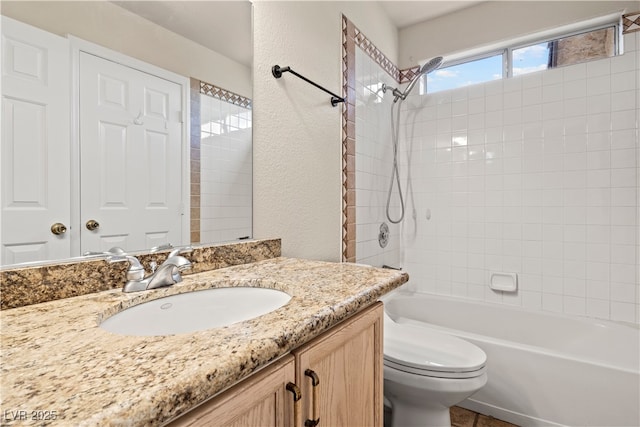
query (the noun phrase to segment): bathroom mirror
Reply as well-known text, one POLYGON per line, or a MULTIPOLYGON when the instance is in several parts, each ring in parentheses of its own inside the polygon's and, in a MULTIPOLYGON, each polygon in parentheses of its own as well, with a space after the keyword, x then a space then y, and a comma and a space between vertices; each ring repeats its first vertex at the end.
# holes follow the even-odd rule
MULTIPOLYGON (((251 200, 251 64, 252 58, 251 5, 248 1, 98 1, 3 1, 0 10, 2 15, 62 37, 69 35, 163 69, 192 81, 187 98, 191 117, 184 117, 182 125, 190 128, 183 141, 191 147, 175 165, 167 163, 166 170, 189 167, 191 173, 183 173, 182 180, 183 198, 188 206, 183 211, 190 215, 182 220, 179 241, 169 240, 173 244, 210 244, 252 237, 251 200)), ((87 250, 102 251, 107 247, 82 247, 76 240, 67 256, 39 258, 39 262, 48 262, 78 256, 87 250)), ((72 213, 66 231, 67 235, 85 226, 86 219, 72 213)), ((8 222, 3 220, 1 239, 4 247, 8 230, 21 227, 34 228, 19 221, 8 222)), ((3 259, 0 268, 34 261, 18 254, 13 262, 3 259)), ((47 233, 64 232, 56 222, 67 220, 47 219, 47 233)), ((154 244, 125 247, 128 252, 144 251, 154 244)), ((71 210, 74 211, 73 193, 84 194, 71 184, 71 210)), ((137 185, 123 178, 122 186, 137 185)), ((70 127, 70 138, 75 130, 73 123, 70 127)), ((145 222, 146 218, 137 218, 138 222, 145 222)), ((8 191, 5 182, 1 191, 8 191)), ((3 102, 3 129, 5 119, 3 102)))

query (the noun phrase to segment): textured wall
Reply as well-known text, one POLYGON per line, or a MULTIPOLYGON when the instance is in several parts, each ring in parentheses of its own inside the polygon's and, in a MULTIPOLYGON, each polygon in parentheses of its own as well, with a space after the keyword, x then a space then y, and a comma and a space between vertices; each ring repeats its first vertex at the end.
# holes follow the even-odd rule
POLYGON ((254 106, 253 110, 254 138, 254 237, 277 236, 282 238, 282 255, 334 261, 341 260, 342 165, 341 124, 341 106, 331 107, 328 95, 290 74, 286 74, 280 79, 272 78, 271 71, 272 65, 290 66, 296 71, 339 94, 342 86, 341 17, 344 13, 386 49, 395 50, 386 54, 395 61, 396 32, 377 4, 369 2, 254 2, 254 106))

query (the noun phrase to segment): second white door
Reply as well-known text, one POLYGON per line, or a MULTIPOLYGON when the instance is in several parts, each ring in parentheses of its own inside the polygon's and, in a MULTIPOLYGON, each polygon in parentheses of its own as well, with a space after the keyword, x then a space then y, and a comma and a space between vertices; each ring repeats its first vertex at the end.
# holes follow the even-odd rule
POLYGON ((184 216, 182 200, 182 159, 181 86, 175 83, 81 51, 80 56, 80 96, 79 109, 80 137, 81 251, 103 251, 117 245, 129 252, 168 243, 181 244, 184 216))

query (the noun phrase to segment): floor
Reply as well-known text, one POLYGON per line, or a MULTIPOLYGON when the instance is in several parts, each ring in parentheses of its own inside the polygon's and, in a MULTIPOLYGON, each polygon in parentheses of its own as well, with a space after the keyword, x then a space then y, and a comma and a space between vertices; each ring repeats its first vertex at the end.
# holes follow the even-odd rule
POLYGON ((488 416, 483 415, 460 407, 455 406, 450 409, 452 427, 518 427, 513 424, 488 416))
MULTIPOLYGON (((455 406, 450 409, 451 421, 452 427, 518 427, 518 426, 492 417, 483 415, 460 407, 455 406)), ((391 426, 391 409, 385 405, 384 416, 384 426, 391 426)))

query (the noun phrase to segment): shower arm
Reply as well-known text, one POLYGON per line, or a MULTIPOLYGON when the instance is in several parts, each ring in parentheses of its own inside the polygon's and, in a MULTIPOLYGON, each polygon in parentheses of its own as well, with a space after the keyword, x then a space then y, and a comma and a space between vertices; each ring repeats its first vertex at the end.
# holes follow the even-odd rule
POLYGON ((400 99, 404 100, 407 96, 397 88, 389 86, 387 86, 384 82, 382 85, 382 90, 384 94, 388 91, 386 90, 392 90, 392 94, 394 95, 394 100, 393 102, 395 103, 400 99))
POLYGON ((331 95, 331 104, 334 108, 339 103, 345 103, 345 98, 339 96, 323 87, 303 76, 293 70, 289 66, 283 67, 278 66, 280 65, 274 65, 272 68, 272 74, 276 79, 281 78, 284 72, 289 72, 301 79, 323 91, 331 95))

